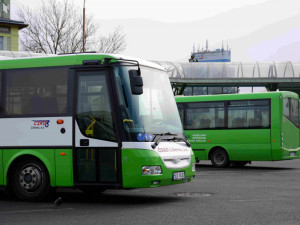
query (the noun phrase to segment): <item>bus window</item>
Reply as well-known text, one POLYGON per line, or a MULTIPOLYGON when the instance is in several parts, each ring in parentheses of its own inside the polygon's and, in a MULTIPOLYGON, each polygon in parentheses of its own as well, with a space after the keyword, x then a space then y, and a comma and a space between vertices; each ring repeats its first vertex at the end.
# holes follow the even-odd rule
POLYGON ((224 106, 224 102, 204 102, 200 103, 188 103, 187 109, 186 112, 187 120, 186 129, 209 129, 224 128, 224 119, 225 113, 224 106))
POLYGON ((283 101, 283 115, 288 118, 289 118, 290 113, 289 109, 290 111, 289 100, 288 98, 284 98, 283 101))
POLYGON ((113 121, 112 116, 112 111, 110 106, 110 102, 108 92, 107 83, 105 77, 105 71, 91 71, 89 72, 79 72, 78 89, 77 117, 78 124, 83 135, 103 140, 107 140, 114 141, 116 140, 113 121))
POLYGON ((298 128, 299 126, 299 103, 297 99, 295 99, 291 98, 291 120, 298 128))
POLYGON ((289 120, 297 127, 299 127, 299 103, 297 99, 292 98, 288 97, 290 98, 284 98, 283 101, 283 115, 289 120))
POLYGON ((48 69, 39 69, 17 70, 7 71, 6 76, 6 115, 30 115, 34 116, 51 115, 64 114, 68 113, 67 106, 67 99, 68 69, 48 69))
POLYGON ((240 128, 238 129, 247 128, 269 128, 270 126, 270 115, 269 102, 266 100, 250 100, 248 101, 231 101, 229 102, 228 111, 228 128, 240 128))
POLYGON ((184 105, 179 103, 178 105, 178 109, 181 121, 184 126, 185 121, 184 123, 184 105))
MULTIPOLYGON (((120 106, 120 111, 122 118, 123 126, 126 133, 126 141, 141 141, 136 138, 141 134, 150 134, 150 136, 155 136, 152 134, 159 134, 168 132, 177 134, 183 137, 183 129, 180 120, 173 93, 167 88, 169 85, 169 79, 166 73, 145 67, 141 67, 141 75, 143 78, 143 94, 139 95, 134 95, 129 91, 130 87, 128 71, 135 67, 127 66, 122 66, 116 65, 115 70, 120 106)), ((148 136, 146 135, 146 139, 141 140, 143 141, 149 141, 148 136)))

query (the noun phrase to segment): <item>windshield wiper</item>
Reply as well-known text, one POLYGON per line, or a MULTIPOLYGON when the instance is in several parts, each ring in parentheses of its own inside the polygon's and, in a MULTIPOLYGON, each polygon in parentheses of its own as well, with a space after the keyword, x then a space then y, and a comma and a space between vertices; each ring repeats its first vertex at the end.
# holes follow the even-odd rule
POLYGON ((175 138, 171 139, 175 141, 176 140, 185 142, 185 143, 189 148, 191 146, 189 142, 184 138, 182 137, 173 137, 175 138))
POLYGON ((155 143, 150 146, 154 149, 155 149, 155 147, 159 144, 161 140, 163 140, 165 135, 169 135, 176 136, 176 134, 168 132, 164 132, 166 133, 159 134, 155 134, 154 140, 156 136, 161 135, 161 136, 155 143))

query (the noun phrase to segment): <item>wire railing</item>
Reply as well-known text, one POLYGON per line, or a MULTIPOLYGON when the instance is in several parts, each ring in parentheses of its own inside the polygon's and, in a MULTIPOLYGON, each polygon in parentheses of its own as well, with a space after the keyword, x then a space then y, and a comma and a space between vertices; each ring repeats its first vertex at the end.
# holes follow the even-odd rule
POLYGON ((245 63, 239 62, 208 62, 210 63, 204 62, 198 63, 196 62, 178 63, 163 61, 153 61, 166 68, 170 78, 185 79, 198 79, 231 78, 300 78, 300 61, 298 62, 264 62, 245 63))

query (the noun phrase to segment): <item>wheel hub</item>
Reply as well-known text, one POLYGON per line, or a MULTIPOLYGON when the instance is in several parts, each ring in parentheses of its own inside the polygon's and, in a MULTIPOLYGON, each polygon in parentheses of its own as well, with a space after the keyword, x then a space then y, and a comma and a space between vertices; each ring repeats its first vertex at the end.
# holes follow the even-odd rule
POLYGON ((19 174, 19 184, 24 191, 31 192, 37 190, 40 186, 42 182, 42 174, 41 170, 38 166, 34 165, 27 165, 23 167, 19 174))
POLYGON ((32 174, 25 174, 24 179, 25 183, 27 184, 31 183, 33 179, 31 175, 32 174))
POLYGON ((224 162, 225 158, 222 154, 218 154, 215 156, 215 160, 218 164, 222 164, 224 162))

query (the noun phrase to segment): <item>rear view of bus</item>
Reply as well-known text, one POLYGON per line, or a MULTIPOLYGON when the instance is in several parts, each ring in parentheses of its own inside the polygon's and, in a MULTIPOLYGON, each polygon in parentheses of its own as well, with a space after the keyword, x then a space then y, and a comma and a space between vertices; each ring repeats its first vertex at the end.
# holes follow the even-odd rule
POLYGON ((183 183, 193 180, 195 173, 195 159, 189 144, 185 139, 179 115, 166 71, 162 67, 150 62, 112 55, 94 54, 74 54, 48 57, 9 59, 0 61, 1 104, 0 125, 6 129, 0 138, 0 186, 7 186, 20 200, 41 200, 56 187, 77 187, 88 193, 98 193, 110 188, 144 188, 183 183))
POLYGON ((280 105, 282 105, 282 109, 280 106, 280 113, 282 113, 281 136, 281 153, 278 153, 278 155, 274 154, 274 158, 283 159, 292 159, 299 158, 300 154, 299 131, 299 99, 297 94, 290 92, 282 92, 282 96, 280 96, 281 100, 280 105))

